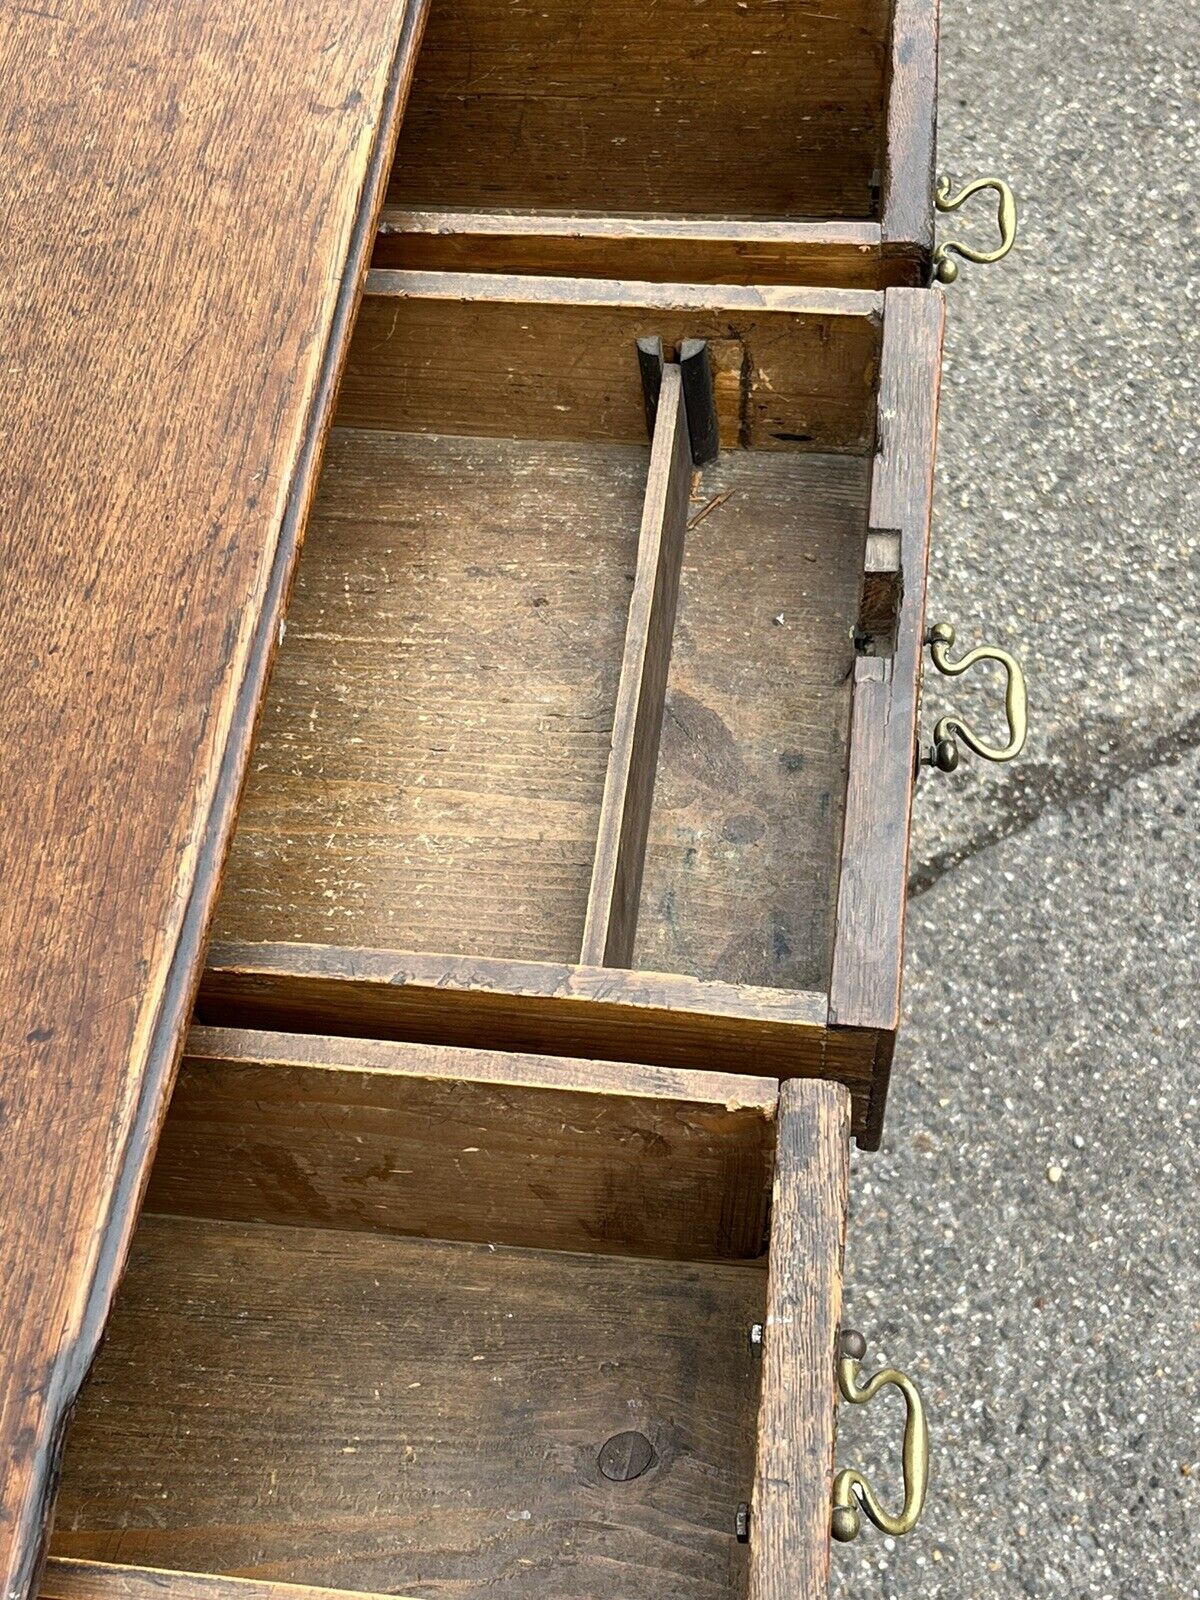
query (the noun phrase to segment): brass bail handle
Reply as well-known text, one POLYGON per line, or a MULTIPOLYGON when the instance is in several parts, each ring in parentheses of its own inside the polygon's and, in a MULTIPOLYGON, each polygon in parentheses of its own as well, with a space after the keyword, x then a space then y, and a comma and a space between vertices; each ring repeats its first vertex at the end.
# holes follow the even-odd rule
POLYGON ((902 1510, 894 1516, 884 1509, 864 1475, 853 1469, 842 1469, 836 1476, 833 1483, 831 1533, 838 1542, 848 1542, 856 1538, 861 1528, 861 1514, 864 1510, 874 1525, 890 1536, 901 1537, 912 1531, 922 1514, 929 1476, 929 1434, 920 1392, 907 1376, 892 1368, 882 1369, 860 1384, 860 1365, 867 1348, 862 1334, 845 1329, 841 1335, 837 1380, 841 1397, 850 1404, 867 1404, 885 1387, 894 1386, 903 1395, 907 1409, 902 1450, 902 1466, 905 1492, 902 1510))
POLYGON ((1010 739, 1003 747, 992 746, 979 737, 960 717, 949 715, 939 719, 934 730, 934 745, 923 762, 945 772, 954 771, 959 763, 960 755, 957 740, 961 739, 975 754, 994 762, 1009 762, 1021 753, 1027 738, 1027 695, 1025 678, 1019 663, 1010 653, 998 647, 987 645, 970 650, 956 662, 949 659, 948 652, 955 644, 955 628, 948 623, 938 623, 930 630, 926 638, 934 665, 944 676, 960 676, 981 661, 994 661, 1004 667, 1006 674, 1005 708, 1010 739))
POLYGON ((982 251, 956 240, 947 240, 936 248, 933 257, 934 276, 943 284, 953 283, 959 275, 959 264, 949 256, 952 252, 974 263, 985 264, 1000 261, 1008 254, 1016 240, 1018 225, 1016 202, 1010 186, 1003 180, 992 176, 978 178, 968 183, 955 195, 950 177, 943 176, 938 179, 934 203, 939 212, 947 213, 955 211, 976 194, 985 190, 994 190, 997 195, 997 219, 1001 242, 998 248, 991 251, 982 251))

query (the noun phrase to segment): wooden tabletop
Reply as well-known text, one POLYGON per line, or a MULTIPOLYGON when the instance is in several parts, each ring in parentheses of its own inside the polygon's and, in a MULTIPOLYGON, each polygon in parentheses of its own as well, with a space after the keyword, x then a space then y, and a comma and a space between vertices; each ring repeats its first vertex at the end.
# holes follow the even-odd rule
POLYGON ((61 1433, 104 1323, 178 1051, 262 686, 274 643, 423 11, 423 0, 186 0, 148 8, 138 0, 50 0, 7 12, 0 24, 0 77, 6 142, 0 282, 5 368, 0 397, 0 1079, 0 1594, 20 1600, 35 1578, 61 1433))

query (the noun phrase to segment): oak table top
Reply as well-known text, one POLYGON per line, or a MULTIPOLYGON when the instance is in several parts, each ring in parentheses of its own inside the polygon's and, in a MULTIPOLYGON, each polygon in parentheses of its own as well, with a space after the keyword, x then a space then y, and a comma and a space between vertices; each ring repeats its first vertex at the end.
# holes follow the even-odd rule
POLYGON ((0 1576, 6 1600, 27 1594, 36 1574, 62 1431, 103 1327, 176 1061, 265 674, 268 669, 419 31, 421 0, 180 1, 164 8, 123 0, 9 9, 0 25, 5 137, 0 274, 5 380, 0 395, 0 616, 0 816, 0 1327, 0 1576))

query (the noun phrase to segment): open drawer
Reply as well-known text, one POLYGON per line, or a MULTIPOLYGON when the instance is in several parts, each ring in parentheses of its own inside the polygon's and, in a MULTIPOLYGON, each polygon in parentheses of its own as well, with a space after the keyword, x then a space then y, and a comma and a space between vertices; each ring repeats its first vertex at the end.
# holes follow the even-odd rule
POLYGON ((814 1597, 824 1593, 832 1515, 835 1378, 847 1172, 848 1099, 842 1087, 368 1041, 197 1028, 191 1034, 104 1345, 79 1402, 65 1452, 44 1600, 135 1600, 155 1594, 265 1597, 273 1583, 416 1596, 486 1593, 493 1600, 628 1600, 632 1595, 814 1597), (257 1579, 256 1588, 168 1580, 139 1568, 257 1579))
POLYGON ((838 1077, 852 1089, 859 1138, 877 1141, 897 1015, 942 308, 938 291, 838 292, 377 272, 370 275, 233 845, 200 1000, 201 1019, 757 1073, 838 1077), (637 338, 706 341, 720 454, 696 473, 686 452, 687 418, 663 400, 649 450, 637 338))
POLYGON ((632 279, 781 283, 872 288, 928 282, 933 240, 933 164, 937 70, 938 0, 778 0, 771 4, 733 0, 537 0, 433 0, 403 125, 375 258, 377 266, 556 273, 632 279))

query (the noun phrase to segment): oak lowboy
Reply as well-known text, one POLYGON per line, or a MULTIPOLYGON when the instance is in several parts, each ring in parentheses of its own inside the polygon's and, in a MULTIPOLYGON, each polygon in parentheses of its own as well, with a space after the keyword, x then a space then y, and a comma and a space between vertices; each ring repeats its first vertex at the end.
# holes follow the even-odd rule
POLYGON ((838 1080, 852 1088, 859 1139, 877 1141, 897 1020, 942 312, 938 291, 820 291, 374 271, 368 279, 283 641, 260 725, 199 1002, 202 1019, 838 1080), (677 364, 667 362, 649 450, 636 340, 706 341, 720 451, 695 469, 677 364))
MULTIPOLYGON (((936 0, 498 7, 469 0, 141 4, 86 0, 47 52, 44 17, 16 12, 4 34, 9 128, 2 289, 12 335, 0 501, 5 616, 0 923, 0 1289, 0 1589, 13 1600, 296 1600, 290 1585, 358 1592, 492 1587, 513 1594, 820 1594, 830 1532, 851 1533, 865 1486, 831 1466, 835 1390, 861 1400, 854 1344, 835 1355, 847 1132, 878 1142, 897 1017, 942 318, 932 237, 936 0), (69 1439, 52 1561, 42 1570, 64 1435, 105 1329, 135 1229, 128 1278, 69 1439), (179 1091, 166 1111, 194 999, 200 1016, 179 1091)), ((909 1520, 923 1486, 920 1428, 906 1447, 909 1520)))
MULTIPOLYGON (((824 1592, 838 1484, 833 1475, 837 1348, 847 1169, 848 1097, 840 1086, 350 1039, 197 1028, 189 1039, 115 1311, 68 1437, 44 1600, 145 1600, 156 1594, 266 1600, 281 1585, 419 1596, 448 1592, 525 1600, 652 1594, 819 1598, 824 1592)), ((916 1514, 924 1480, 908 1485, 916 1514)))

